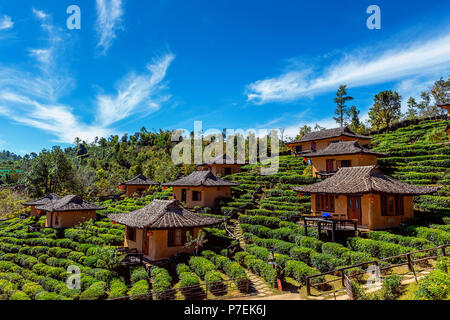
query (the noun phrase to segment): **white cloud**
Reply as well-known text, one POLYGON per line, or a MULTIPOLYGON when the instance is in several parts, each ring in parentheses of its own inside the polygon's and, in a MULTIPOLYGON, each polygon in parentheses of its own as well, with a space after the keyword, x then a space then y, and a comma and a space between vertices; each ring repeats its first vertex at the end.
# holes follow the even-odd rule
POLYGON ((14 24, 14 23, 11 18, 12 17, 6 16, 8 15, 4 15, 0 17, 0 30, 7 30, 13 28, 14 24))
MULTIPOLYGON (((162 82, 166 75, 168 68, 175 57, 173 54, 167 54, 159 59, 155 59, 152 64, 147 65, 147 73, 141 75, 131 74, 124 79, 118 86, 117 94, 113 96, 109 95, 97 95, 98 111, 97 120, 102 126, 107 126, 126 118, 137 113, 148 113, 159 109, 159 98, 154 98, 155 95, 160 93, 164 86, 162 82)), ((165 100, 166 96, 161 99, 165 100)))
POLYGON ((342 60, 330 65, 317 75, 310 70, 302 70, 295 68, 275 77, 257 81, 248 85, 246 89, 247 99, 261 105, 270 102, 286 102, 336 89, 341 84, 346 84, 351 87, 355 87, 400 80, 410 76, 437 74, 450 67, 450 34, 427 41, 417 41, 411 44, 396 47, 387 51, 373 53, 373 48, 349 55, 342 60))
POLYGON ((147 71, 140 75, 131 74, 118 84, 117 93, 112 95, 98 95, 94 103, 95 121, 87 123, 79 116, 73 107, 59 102, 60 98, 67 93, 75 86, 74 81, 64 67, 66 61, 62 59, 64 55, 65 44, 69 41, 68 36, 50 23, 50 17, 45 14, 39 14, 33 10, 34 15, 45 20, 40 26, 47 35, 47 46, 38 49, 34 48, 27 50, 35 63, 25 71, 21 68, 13 66, 0 66, 0 116, 10 119, 17 123, 39 129, 56 136, 56 142, 65 143, 72 143, 76 137, 88 141, 93 141, 95 137, 103 137, 116 133, 111 125, 132 115, 139 113, 147 113, 159 108, 159 103, 168 97, 161 97, 161 92, 165 87, 164 80, 168 68, 175 57, 171 54, 167 54, 161 58, 155 60, 147 66, 147 71))
POLYGON ((122 0, 96 0, 97 19, 96 28, 99 39, 97 47, 101 49, 102 53, 106 53, 112 44, 112 41, 116 38, 116 34, 117 30, 123 29, 122 21, 123 11, 122 4, 122 0))
POLYGON ((32 7, 32 11, 36 18, 41 19, 39 20, 44 20, 48 18, 49 16, 48 14, 41 10, 40 10, 33 8, 32 7))

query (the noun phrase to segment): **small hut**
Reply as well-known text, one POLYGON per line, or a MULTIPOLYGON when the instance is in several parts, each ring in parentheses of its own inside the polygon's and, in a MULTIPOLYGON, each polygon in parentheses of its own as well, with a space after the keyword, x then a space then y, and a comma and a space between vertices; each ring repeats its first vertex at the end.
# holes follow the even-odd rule
POLYGON ((196 214, 182 207, 177 200, 154 200, 148 205, 133 212, 120 214, 111 214, 107 216, 115 222, 126 226, 125 235, 124 246, 130 249, 136 249, 152 261, 167 259, 175 254, 183 252, 190 252, 194 249, 185 247, 187 231, 195 238, 204 227, 215 225, 223 222, 222 219, 213 218, 196 214))
POLYGON ((305 134, 302 138, 286 143, 286 146, 291 149, 293 154, 302 156, 306 153, 316 152, 324 149, 333 143, 340 142, 350 141, 354 141, 358 140, 360 145, 365 146, 370 145, 372 137, 358 134, 352 131, 349 128, 345 127, 343 128, 337 128, 321 130, 312 132, 305 134))
POLYGON ((438 107, 446 110, 447 112, 447 116, 450 120, 450 103, 446 103, 444 104, 439 104, 437 105, 438 107))
POLYGON ((22 203, 23 206, 30 207, 30 214, 33 216, 39 216, 40 214, 36 207, 37 206, 47 205, 49 203, 60 199, 62 198, 58 195, 53 193, 50 193, 43 197, 38 199, 22 203))
POLYGON ((121 184, 120 186, 125 188, 125 197, 132 197, 134 193, 140 196, 144 194, 148 189, 151 186, 155 186, 160 184, 147 178, 144 175, 140 174, 139 175, 130 180, 127 181, 121 184))
POLYGON ((384 229, 396 227, 401 223, 406 222, 413 218, 413 196, 435 193, 440 187, 417 186, 401 182, 383 174, 376 166, 363 166, 361 167, 348 167, 342 168, 333 176, 315 184, 292 188, 302 194, 311 194, 311 201, 312 211, 315 216, 331 215, 332 218, 343 219, 356 219, 360 227, 371 229, 384 229))
POLYGON ((448 125, 447 126, 445 132, 447 133, 449 142, 450 144, 450 124, 448 125))
POLYGON ((242 164, 237 163, 237 161, 226 155, 222 155, 214 158, 209 161, 202 164, 198 166, 198 170, 211 171, 215 175, 225 176, 241 172, 241 168, 242 164))
POLYGON ((103 207, 99 207, 84 200, 79 196, 73 195, 69 195, 60 199, 41 206, 37 206, 35 209, 46 212, 46 220, 45 227, 50 228, 67 228, 72 227, 80 223, 96 218, 96 211, 106 209, 103 207))
POLYGON ((231 187, 239 185, 239 183, 217 178, 211 171, 196 171, 189 175, 175 181, 163 184, 165 186, 169 186, 173 188, 174 199, 187 204, 187 208, 194 208, 195 206, 206 207, 215 207, 217 198, 231 198, 231 187))
POLYGON ((386 157, 386 154, 375 152, 367 148, 363 147, 356 141, 347 141, 345 142, 331 143, 328 147, 313 153, 304 154, 303 157, 312 159, 313 173, 315 176, 327 177, 337 172, 340 168, 345 167, 367 166, 372 165, 377 165, 377 161, 378 157, 386 157))

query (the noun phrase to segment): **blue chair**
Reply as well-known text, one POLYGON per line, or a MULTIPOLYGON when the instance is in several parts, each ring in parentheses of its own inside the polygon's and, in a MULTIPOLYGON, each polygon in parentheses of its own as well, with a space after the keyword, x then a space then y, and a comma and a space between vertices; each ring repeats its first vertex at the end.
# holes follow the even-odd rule
POLYGON ((326 212, 322 213, 322 217, 332 218, 331 217, 331 213, 324 213, 326 212))

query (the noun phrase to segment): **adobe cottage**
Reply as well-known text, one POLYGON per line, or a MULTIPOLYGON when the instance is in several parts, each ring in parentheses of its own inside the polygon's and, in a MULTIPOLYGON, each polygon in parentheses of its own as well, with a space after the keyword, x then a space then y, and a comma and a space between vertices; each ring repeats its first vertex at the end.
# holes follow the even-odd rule
POLYGON ((330 176, 337 172, 340 168, 345 167, 367 166, 372 165, 377 165, 377 158, 386 156, 385 154, 372 151, 371 150, 361 146, 357 141, 345 141, 347 142, 332 143, 326 148, 313 153, 302 154, 304 157, 312 159, 313 175, 322 177, 322 178, 330 176))
POLYGON ((50 228, 67 228, 72 227, 88 220, 96 218, 96 211, 105 209, 104 207, 100 207, 83 200, 80 196, 72 195, 68 195, 58 200, 50 202, 45 205, 35 207, 37 210, 44 211, 46 215, 46 220, 45 227, 50 228))
POLYGON ((223 220, 200 215, 194 213, 182 207, 177 200, 154 200, 148 205, 133 212, 120 214, 113 214, 107 215, 111 220, 126 226, 125 235, 124 246, 131 249, 136 249, 153 261, 167 259, 175 254, 183 252, 190 252, 194 249, 185 247, 186 237, 188 230, 193 237, 197 237, 199 231, 205 227, 215 225, 223 222, 223 220))
POLYGON ((358 141, 361 146, 366 146, 370 145, 371 141, 371 137, 362 135, 355 133, 348 128, 345 127, 343 128, 325 129, 325 130, 316 131, 306 134, 300 139, 285 144, 289 149, 290 147, 292 153, 296 155, 302 155, 305 153, 309 153, 316 152, 323 149, 327 147, 332 143, 350 141, 358 141))
POLYGON ((330 213, 333 218, 342 219, 356 219, 360 227, 371 229, 385 229, 394 227, 413 218, 413 196, 435 193, 441 187, 429 187, 412 185, 401 182, 383 174, 376 166, 364 166, 360 167, 349 167, 342 168, 333 176, 313 185, 292 188, 297 192, 311 194, 311 201, 312 211, 315 216, 321 216, 325 213, 330 213))
POLYGON ((148 189, 150 186, 155 185, 159 185, 159 183, 151 180, 147 178, 144 175, 140 174, 139 175, 130 180, 123 183, 120 186, 125 188, 125 197, 132 197, 135 193, 139 196, 143 195, 148 189))
POLYGON ((201 170, 211 171, 215 175, 225 176, 241 172, 241 168, 242 164, 239 164, 230 157, 226 155, 222 155, 215 158, 209 161, 198 166, 198 169, 201 170))
POLYGON ((174 199, 187 204, 187 208, 194 208, 195 206, 206 207, 215 207, 216 203, 216 199, 223 198, 231 198, 231 187, 239 185, 239 183, 217 178, 211 171, 196 171, 189 175, 175 181, 163 184, 165 186, 169 186, 173 188, 174 199))
POLYGON ((52 193, 41 198, 27 202, 22 203, 23 206, 30 207, 30 214, 33 216, 39 216, 40 214, 38 210, 37 211, 36 206, 46 205, 51 202, 54 201, 61 199, 59 195, 52 193))
POLYGON ((445 103, 447 104, 443 104, 437 105, 437 106, 443 109, 446 109, 447 111, 447 116, 450 120, 450 103, 445 103))

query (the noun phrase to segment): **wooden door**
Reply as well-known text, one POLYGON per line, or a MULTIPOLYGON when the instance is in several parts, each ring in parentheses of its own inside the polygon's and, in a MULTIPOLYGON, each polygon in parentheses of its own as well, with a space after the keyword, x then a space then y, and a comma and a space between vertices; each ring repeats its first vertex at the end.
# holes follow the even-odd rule
POLYGON ((358 225, 362 225, 362 220, 361 201, 361 197, 348 197, 348 219, 357 219, 358 221, 358 225))
POLYGON ((186 203, 187 203, 187 191, 186 189, 182 189, 181 192, 181 202, 186 203))
POLYGON ((326 162, 326 170, 327 172, 331 172, 334 171, 334 159, 327 159, 326 162))
POLYGON ((148 255, 149 251, 149 236, 147 234, 148 231, 144 229, 143 232, 143 239, 142 243, 143 247, 143 253, 144 255, 148 255))

